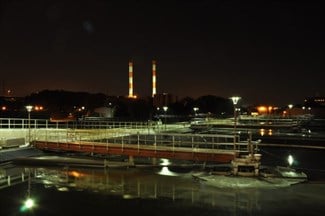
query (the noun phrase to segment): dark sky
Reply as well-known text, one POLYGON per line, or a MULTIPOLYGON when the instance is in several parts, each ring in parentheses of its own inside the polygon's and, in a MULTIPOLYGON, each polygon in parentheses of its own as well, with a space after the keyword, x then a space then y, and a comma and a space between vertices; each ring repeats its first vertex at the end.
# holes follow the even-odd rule
POLYGON ((142 0, 126 1, 85 0, 81 1, 35 0, 1 0, 0 35, 0 67, 2 88, 11 89, 14 96, 24 96, 36 91, 47 89, 58 89, 117 95, 128 95, 128 62, 131 58, 134 63, 134 92, 140 96, 151 96, 151 62, 154 58, 157 62, 157 93, 167 92, 182 97, 188 96, 196 98, 203 95, 213 95, 227 97, 237 94, 242 97, 242 103, 254 104, 269 103, 280 105, 302 102, 305 97, 314 96, 324 96, 325 70, 325 42, 324 9, 318 1, 260 1, 264 3, 248 3, 251 1, 184 0, 146 1, 142 0))

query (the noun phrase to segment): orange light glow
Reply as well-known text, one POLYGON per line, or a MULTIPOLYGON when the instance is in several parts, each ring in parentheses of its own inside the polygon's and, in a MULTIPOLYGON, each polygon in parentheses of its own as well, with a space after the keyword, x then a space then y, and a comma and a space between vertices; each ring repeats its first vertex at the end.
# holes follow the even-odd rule
POLYGON ((35 112, 36 111, 42 111, 44 109, 43 106, 37 105, 34 107, 35 112))
POLYGON ((265 106, 261 106, 257 107, 257 109, 259 113, 263 113, 267 112, 267 107, 265 106))
POLYGON ((70 171, 69 174, 71 176, 78 178, 78 177, 82 177, 84 175, 82 173, 75 171, 70 171))
POLYGON ((135 99, 137 98, 137 95, 131 95, 133 96, 128 96, 128 98, 135 99))

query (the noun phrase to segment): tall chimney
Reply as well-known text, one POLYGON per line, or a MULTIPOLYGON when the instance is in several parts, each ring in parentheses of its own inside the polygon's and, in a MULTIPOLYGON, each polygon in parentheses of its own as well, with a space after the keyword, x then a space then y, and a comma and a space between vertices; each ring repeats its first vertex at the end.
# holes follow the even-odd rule
POLYGON ((152 96, 153 98, 156 94, 156 62, 154 59, 152 62, 152 96))
POLYGON ((129 93, 128 97, 130 98, 134 98, 133 91, 133 62, 131 61, 129 61, 129 87, 128 91, 129 89, 129 93))

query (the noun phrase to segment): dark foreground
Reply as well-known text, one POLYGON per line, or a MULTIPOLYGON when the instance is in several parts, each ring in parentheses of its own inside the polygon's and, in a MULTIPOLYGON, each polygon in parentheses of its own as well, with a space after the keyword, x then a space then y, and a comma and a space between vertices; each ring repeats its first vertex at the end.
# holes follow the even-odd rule
MULTIPOLYGON (((119 166, 102 167, 97 157, 93 164, 100 164, 100 166, 83 166, 76 162, 69 164, 65 157, 60 160, 52 159, 51 163, 33 161, 33 165, 22 161, 14 165, 10 164, 1 168, 1 183, 5 186, 0 188, 0 215, 104 215, 115 214, 124 215, 128 214, 139 215, 253 215, 322 215, 325 210, 325 165, 324 150, 316 150, 285 148, 270 148, 262 147, 259 152, 263 154, 262 164, 287 166, 287 157, 290 153, 295 159, 293 167, 306 173, 309 178, 307 182, 286 187, 252 188, 223 188, 210 186, 193 178, 192 174, 199 167, 177 166, 167 168, 161 164, 167 161, 162 160, 160 166, 153 167, 147 166, 131 167, 119 162, 119 166), (35 206, 29 210, 24 205, 24 200, 28 197, 35 199, 35 206), (17 184, 7 185, 7 178, 10 174, 12 183, 17 176, 17 184), (24 174, 24 181, 19 180, 24 174)), ((210 168, 207 163, 205 169, 210 168)))
POLYGON ((2 188, 0 192, 1 205, 0 215, 83 215, 99 215, 116 213, 120 215, 132 214, 137 215, 322 215, 325 209, 325 183, 316 181, 299 184, 283 188, 269 188, 265 189, 259 188, 237 189, 212 187, 193 179, 190 170, 169 170, 165 168, 147 168, 143 169, 133 168, 91 169, 60 167, 29 167, 21 170, 31 173, 31 179, 13 186, 2 188), (23 203, 28 195, 35 200, 35 206, 30 209, 23 208, 23 203))

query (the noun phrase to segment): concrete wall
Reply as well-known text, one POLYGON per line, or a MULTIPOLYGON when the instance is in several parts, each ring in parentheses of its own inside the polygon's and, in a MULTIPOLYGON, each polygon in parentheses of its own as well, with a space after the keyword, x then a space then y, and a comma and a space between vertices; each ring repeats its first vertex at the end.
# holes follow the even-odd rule
POLYGON ((22 145, 26 144, 26 141, 28 141, 28 129, 0 129, 0 148, 13 147, 22 145))

